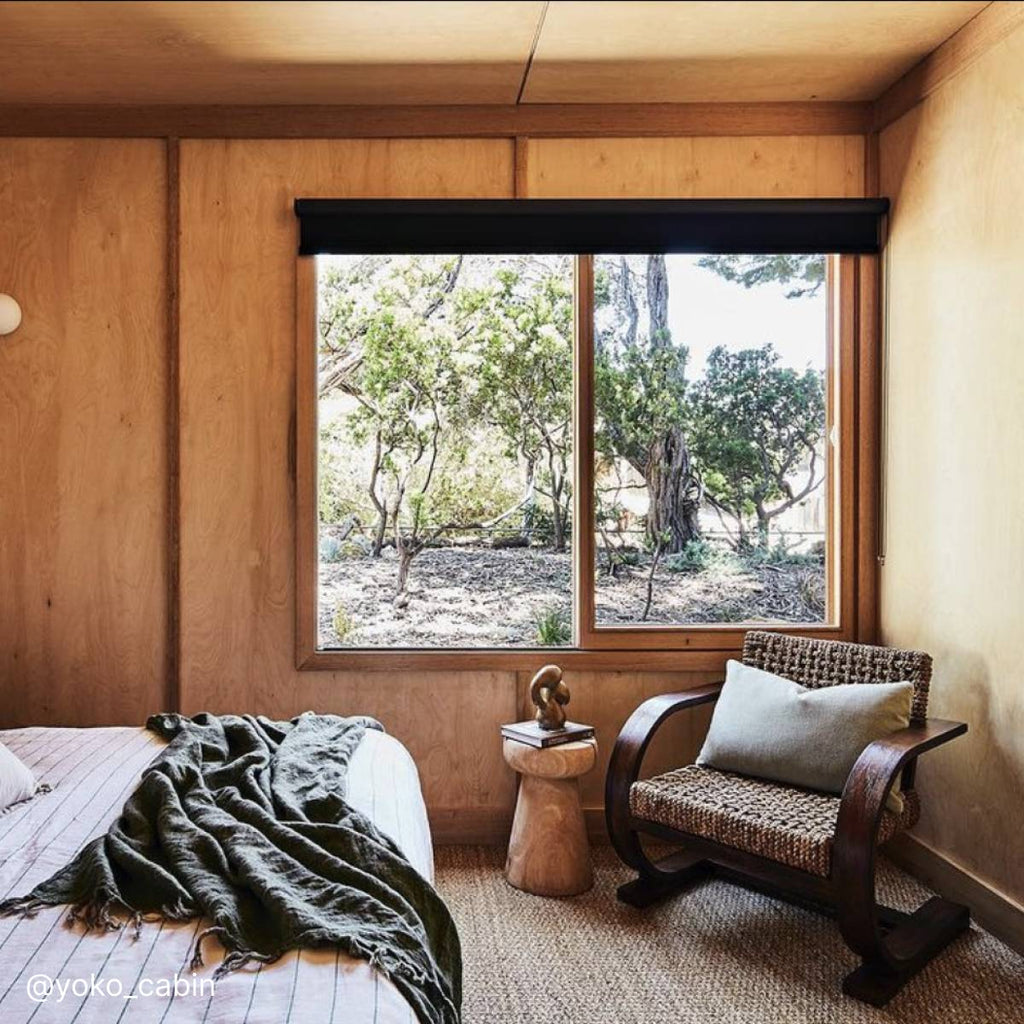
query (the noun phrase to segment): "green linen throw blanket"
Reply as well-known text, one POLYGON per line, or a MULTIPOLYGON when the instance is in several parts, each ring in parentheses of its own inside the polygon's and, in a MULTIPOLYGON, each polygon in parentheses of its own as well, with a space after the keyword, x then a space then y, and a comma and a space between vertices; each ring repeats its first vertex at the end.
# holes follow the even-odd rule
POLYGON ((348 763, 367 728, 382 728, 372 719, 306 713, 286 723, 260 717, 162 714, 151 717, 146 726, 171 742, 146 770, 119 817, 105 834, 89 842, 70 863, 25 896, 0 902, 0 914, 33 913, 45 905, 72 904, 69 918, 91 928, 120 928, 117 911, 133 923, 137 937, 143 918, 185 920, 206 917, 213 924, 197 937, 192 969, 202 965, 202 939, 216 934, 228 952, 214 978, 254 961, 269 962, 296 948, 334 946, 369 962, 390 978, 424 1024, 458 1024, 461 1004, 461 954, 456 928, 443 901, 386 835, 344 801, 348 763))

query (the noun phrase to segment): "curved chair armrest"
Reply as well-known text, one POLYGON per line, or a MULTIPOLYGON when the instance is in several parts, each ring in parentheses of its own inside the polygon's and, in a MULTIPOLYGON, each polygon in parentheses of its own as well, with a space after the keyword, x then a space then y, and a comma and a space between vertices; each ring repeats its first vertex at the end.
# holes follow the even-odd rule
POLYGON ((836 884, 839 902, 848 912, 840 914, 840 921, 848 921, 851 934, 843 934, 850 946, 865 956, 877 948, 877 922, 875 918, 874 869, 878 831, 886 800, 901 770, 912 759, 967 732, 967 724, 937 719, 928 719, 891 734, 868 745, 855 763, 843 790, 834 837, 832 857, 832 876, 836 884))
POLYGON ((632 785, 638 778, 644 755, 653 737, 664 722, 678 712, 714 701, 719 696, 723 683, 716 683, 687 691, 664 694, 649 698, 634 711, 621 730, 612 752, 606 777, 605 796, 605 810, 607 829, 613 846, 620 857, 628 864, 639 869, 643 861, 638 858, 639 844, 635 834, 630 828, 629 795, 632 785))

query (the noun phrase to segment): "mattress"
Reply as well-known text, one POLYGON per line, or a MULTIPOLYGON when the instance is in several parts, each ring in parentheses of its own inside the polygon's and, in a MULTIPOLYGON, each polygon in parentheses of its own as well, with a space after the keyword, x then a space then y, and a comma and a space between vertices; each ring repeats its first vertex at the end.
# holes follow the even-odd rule
MULTIPOLYGON (((208 1024, 345 1022, 349 1024, 415 1024, 414 1014, 395 988, 368 964, 332 950, 300 950, 272 964, 247 967, 212 984, 212 974, 223 953, 215 938, 204 941, 206 965, 193 975, 188 968, 192 944, 202 923, 146 923, 136 941, 130 928, 100 934, 65 925, 66 907, 43 910, 35 918, 0 918, 0 1019, 6 1024, 57 1022, 88 1024, 204 1022, 208 1024)), ((30 728, 0 732, 0 739, 53 789, 0 815, 0 897, 24 894, 66 863, 89 840, 107 830, 142 772, 164 743, 142 728, 30 728)), ((368 730, 350 762, 348 800, 397 843, 414 867, 429 880, 433 880, 432 846, 416 768, 406 749, 391 736, 368 730)))

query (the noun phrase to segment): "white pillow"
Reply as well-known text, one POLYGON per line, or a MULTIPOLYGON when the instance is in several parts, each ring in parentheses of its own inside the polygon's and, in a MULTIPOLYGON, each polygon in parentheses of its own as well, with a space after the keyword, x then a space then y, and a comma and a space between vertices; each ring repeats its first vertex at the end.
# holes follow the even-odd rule
POLYGON ((37 784, 32 771, 5 746, 0 742, 0 811, 6 810, 11 805, 30 798, 36 793, 37 784))
MULTIPOLYGON (((837 794, 841 793, 854 763, 869 743, 908 726, 914 687, 910 682, 867 684, 837 684, 814 689, 730 659, 725 683, 714 710, 708 734, 696 764, 837 794)), ((887 806, 898 814, 904 807, 897 782, 890 794, 887 806)))

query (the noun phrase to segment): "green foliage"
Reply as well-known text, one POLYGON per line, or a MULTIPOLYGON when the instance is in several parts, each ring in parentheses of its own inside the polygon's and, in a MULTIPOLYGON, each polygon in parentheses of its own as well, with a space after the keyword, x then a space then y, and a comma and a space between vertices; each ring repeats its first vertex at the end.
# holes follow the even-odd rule
POLYGON ((693 574, 701 572, 708 568, 717 557, 717 552, 714 546, 704 539, 695 539, 688 542, 682 551, 665 556, 662 564, 668 572, 693 574))
POLYGON ((820 254, 725 255, 718 254, 702 257, 698 262, 699 266, 711 270, 727 281, 740 283, 747 289, 774 281, 783 284, 798 283, 786 293, 788 298, 810 297, 816 294, 825 282, 827 263, 827 258, 820 254))
POLYGON ((563 646, 572 643, 572 628, 568 609, 563 605, 554 605, 544 610, 536 622, 536 631, 537 643, 542 646, 563 646))
MULTIPOLYGON (((553 546, 555 541, 555 523, 549 506, 542 505, 536 505, 529 509, 524 524, 529 531, 533 542, 548 546, 553 546)), ((563 539, 567 542, 572 535, 571 521, 567 516, 562 523, 563 539)), ((571 504, 571 495, 567 487, 566 502, 571 504)))
POLYGON ((743 559, 745 563, 752 566, 767 565, 778 567, 821 567, 824 563, 824 544, 816 544, 808 551, 799 552, 790 550, 782 540, 768 548, 756 548, 745 553, 743 559))
POLYGON ((338 603, 332 616, 332 627, 339 641, 344 642, 353 640, 356 632, 356 625, 349 613, 343 604, 338 603))
POLYGON ((806 497, 823 479, 817 475, 825 424, 825 396, 823 375, 810 369, 800 372, 779 365, 779 357, 771 344, 761 348, 731 352, 719 346, 710 353, 705 377, 695 385, 692 394, 693 428, 690 445, 702 465, 715 468, 704 475, 705 494, 738 521, 744 547, 743 519, 752 508, 759 520, 762 547, 767 543, 767 521, 806 497), (806 464, 809 468, 808 482, 799 493, 794 492, 791 479, 806 464))
POLYGON ((595 348, 594 391, 596 416, 595 449, 608 459, 623 458, 644 475, 654 440, 669 430, 685 424, 687 409, 686 371, 688 348, 675 344, 664 324, 667 316, 667 283, 662 293, 652 286, 658 269, 647 262, 644 287, 635 279, 639 273, 637 258, 619 257, 617 262, 609 257, 598 262, 595 274, 595 348), (648 330, 641 331, 639 326, 645 302, 648 314, 648 330), (651 301, 658 307, 651 311, 651 301))
POLYGON ((423 509, 425 522, 431 525, 450 524, 472 524, 484 522, 494 518, 514 504, 518 495, 509 480, 509 467, 497 451, 481 451, 478 446, 467 448, 458 445, 454 451, 444 453, 436 480, 423 509))
POLYGON ((319 523, 339 523, 353 515, 365 522, 371 521, 374 510, 367 497, 364 485, 359 476, 361 468, 351 457, 351 447, 343 442, 343 425, 336 422, 322 424, 320 431, 318 480, 318 505, 319 523))
POLYGON ((319 561, 328 564, 335 564, 347 560, 365 557, 370 551, 370 542, 360 537, 341 540, 329 535, 321 538, 319 549, 319 561))
MULTIPOLYGON (((340 523, 355 516, 368 537, 381 538, 384 525, 405 566, 429 542, 494 520, 526 497, 523 509, 502 519, 497 530, 563 548, 570 534, 573 301, 567 261, 530 257, 366 256, 330 264, 321 275, 319 369, 323 416, 318 502, 321 522, 340 523)), ((696 503, 701 498, 737 521, 743 547, 745 522, 756 516, 766 548, 769 520, 807 495, 793 490, 820 458, 824 425, 824 386, 821 374, 785 369, 771 346, 739 352, 713 351, 703 380, 686 381, 688 351, 667 330, 668 277, 660 257, 608 257, 597 262, 595 273, 595 448, 608 466, 628 464, 643 477, 653 502, 645 523, 649 553, 690 503, 693 527, 657 544, 669 572, 699 572, 723 553, 704 542, 681 542, 696 531, 696 503)), ((825 280, 825 258, 815 256, 708 256, 700 264, 747 289, 775 280, 796 296, 814 294, 825 280)), ((363 553, 328 540, 321 547, 325 562, 363 553)), ((553 636, 565 614, 549 608, 536 627, 553 636)), ((641 556, 617 547, 608 559, 617 566, 641 556)))
POLYGON ((441 462, 459 459, 467 444, 462 380, 454 358, 455 335, 448 316, 450 297, 461 272, 463 257, 367 257, 357 261, 343 273, 334 268, 324 277, 321 295, 320 396, 340 394, 356 401, 342 419, 348 441, 373 452, 366 492, 380 530, 387 519, 393 526, 396 546, 411 559, 426 543, 422 530, 441 462))
POLYGON ((599 418, 595 439, 595 447, 604 457, 623 457, 641 473, 645 471, 653 440, 670 428, 684 423, 687 417, 685 370, 688 350, 684 347, 642 339, 615 352, 607 346, 600 347, 595 354, 595 403, 599 418))
POLYGON ((355 513, 366 523, 387 519, 399 543, 412 555, 439 533, 497 518, 529 488, 550 499, 553 541, 564 546, 570 494, 573 304, 567 266, 529 257, 413 257, 362 257, 326 270, 321 279, 320 397, 337 396, 344 407, 339 427, 322 440, 320 509, 323 522, 355 513), (366 461, 362 483, 346 478, 342 466, 352 466, 352 451, 366 461), (510 464, 526 477, 522 491, 511 482, 510 464), (344 460, 331 454, 346 449, 344 460))
POLYGON ((571 447, 573 296, 564 267, 553 273, 549 261, 534 267, 525 260, 515 269, 502 267, 484 287, 464 290, 458 297, 456 315, 470 342, 460 361, 473 371, 467 375, 468 415, 496 430, 504 441, 505 458, 523 462, 528 483, 550 502, 551 540, 555 547, 564 547, 568 512, 571 447))

